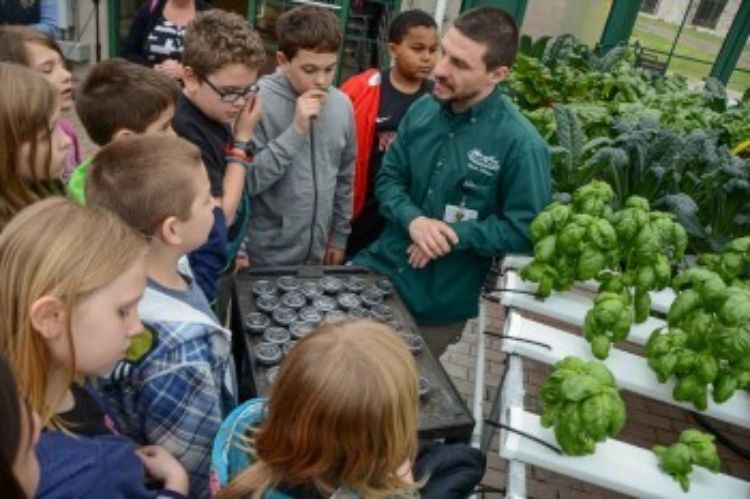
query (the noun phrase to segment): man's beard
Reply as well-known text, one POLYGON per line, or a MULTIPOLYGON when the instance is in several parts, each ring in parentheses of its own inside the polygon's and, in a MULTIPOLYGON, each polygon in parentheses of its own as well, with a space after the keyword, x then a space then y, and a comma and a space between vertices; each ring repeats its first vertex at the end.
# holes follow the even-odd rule
POLYGON ((481 93, 478 89, 473 91, 465 92, 455 92, 447 97, 441 97, 435 94, 435 92, 432 93, 432 97, 439 102, 450 105, 460 105, 464 103, 469 102, 474 99, 481 93))

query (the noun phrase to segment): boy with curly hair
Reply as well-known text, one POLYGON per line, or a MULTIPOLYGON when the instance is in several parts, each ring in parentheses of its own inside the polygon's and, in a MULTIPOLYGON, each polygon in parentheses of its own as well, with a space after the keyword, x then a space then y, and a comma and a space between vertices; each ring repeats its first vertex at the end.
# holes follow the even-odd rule
POLYGON ((240 15, 216 9, 199 14, 186 28, 182 61, 184 68, 184 90, 177 103, 173 126, 177 134, 199 147, 211 184, 211 193, 219 201, 215 213, 215 222, 207 243, 189 255, 190 264, 197 282, 211 303, 216 300, 219 279, 226 270, 232 269, 239 245, 246 236, 249 199, 245 189, 246 173, 250 158, 248 145, 261 115, 261 104, 256 95, 258 90, 256 83, 258 71, 265 59, 265 52, 260 38, 240 15))

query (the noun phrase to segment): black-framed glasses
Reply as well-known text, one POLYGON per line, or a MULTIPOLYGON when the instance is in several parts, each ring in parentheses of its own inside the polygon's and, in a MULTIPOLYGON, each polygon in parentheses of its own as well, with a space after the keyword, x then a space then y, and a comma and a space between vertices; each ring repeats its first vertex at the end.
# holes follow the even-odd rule
POLYGON ((217 87, 206 78, 201 79, 219 96, 221 101, 227 103, 234 103, 241 98, 249 98, 255 96, 259 90, 259 86, 255 83, 248 86, 243 89, 233 90, 227 90, 217 87))

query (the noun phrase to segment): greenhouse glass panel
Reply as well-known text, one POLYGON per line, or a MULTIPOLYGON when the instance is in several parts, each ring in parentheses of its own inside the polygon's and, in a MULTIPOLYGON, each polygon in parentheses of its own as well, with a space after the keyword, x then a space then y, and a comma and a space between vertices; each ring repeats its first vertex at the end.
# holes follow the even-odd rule
POLYGON ((574 35, 590 46, 596 45, 600 39, 612 5, 612 0, 529 0, 522 27, 522 32, 535 38, 545 35, 555 36, 569 33, 574 35))

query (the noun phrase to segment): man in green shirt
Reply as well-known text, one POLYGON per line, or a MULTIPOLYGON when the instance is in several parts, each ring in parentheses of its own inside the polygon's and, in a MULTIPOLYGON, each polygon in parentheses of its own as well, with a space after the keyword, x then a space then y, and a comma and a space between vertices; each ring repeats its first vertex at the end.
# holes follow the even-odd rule
POLYGON ((442 39, 442 54, 435 69, 435 87, 432 96, 425 96, 413 104, 401 124, 395 141, 385 155, 376 183, 376 193, 386 225, 381 237, 353 261, 388 275, 420 326, 433 353, 438 356, 459 337, 466 320, 476 315, 482 285, 493 258, 512 252, 528 252, 532 248, 527 226, 550 201, 551 189, 549 152, 546 143, 496 86, 507 77, 518 48, 518 30, 513 17, 494 7, 479 7, 461 15, 442 39))

